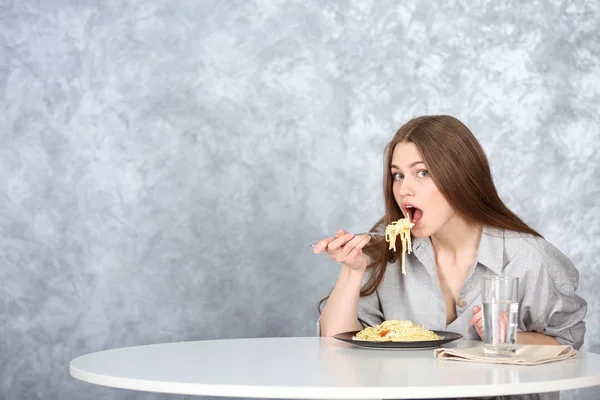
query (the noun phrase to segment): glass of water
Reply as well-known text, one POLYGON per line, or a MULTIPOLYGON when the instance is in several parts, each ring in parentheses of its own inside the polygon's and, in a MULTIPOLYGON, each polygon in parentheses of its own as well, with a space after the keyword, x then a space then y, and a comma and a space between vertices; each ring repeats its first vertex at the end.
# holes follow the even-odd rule
POLYGON ((498 358, 513 357, 516 355, 516 347, 518 320, 518 278, 506 276, 484 277, 482 283, 483 318, 484 336, 484 352, 486 356, 498 358))

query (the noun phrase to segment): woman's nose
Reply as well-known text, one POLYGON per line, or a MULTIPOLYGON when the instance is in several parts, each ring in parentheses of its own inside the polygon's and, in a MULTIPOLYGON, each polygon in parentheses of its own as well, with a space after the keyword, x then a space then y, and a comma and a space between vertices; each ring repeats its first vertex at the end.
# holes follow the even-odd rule
POLYGON ((413 196, 414 194, 414 189, 410 180, 405 179, 400 183, 399 194, 402 196, 413 196))

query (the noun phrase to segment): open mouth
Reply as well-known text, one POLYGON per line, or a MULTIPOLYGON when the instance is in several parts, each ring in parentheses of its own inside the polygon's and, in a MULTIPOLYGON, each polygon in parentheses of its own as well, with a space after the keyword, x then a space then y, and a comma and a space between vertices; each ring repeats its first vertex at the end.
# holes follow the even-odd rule
POLYGON ((411 205, 406 205, 405 208, 405 212, 412 222, 416 224, 421 218, 423 214, 422 210, 418 208, 411 205))

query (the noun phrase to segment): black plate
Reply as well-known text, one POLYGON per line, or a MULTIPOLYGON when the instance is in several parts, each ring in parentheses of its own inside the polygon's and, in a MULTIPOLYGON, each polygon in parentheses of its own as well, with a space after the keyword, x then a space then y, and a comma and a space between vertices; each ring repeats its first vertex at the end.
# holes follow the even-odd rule
POLYGON ((334 336, 336 339, 353 344, 359 347, 382 349, 422 349, 435 348, 447 343, 457 340, 463 337, 461 334, 453 332, 434 330, 433 332, 444 338, 439 340, 421 341, 393 342, 376 342, 360 340, 353 340, 352 337, 356 335, 359 331, 344 332, 334 336))

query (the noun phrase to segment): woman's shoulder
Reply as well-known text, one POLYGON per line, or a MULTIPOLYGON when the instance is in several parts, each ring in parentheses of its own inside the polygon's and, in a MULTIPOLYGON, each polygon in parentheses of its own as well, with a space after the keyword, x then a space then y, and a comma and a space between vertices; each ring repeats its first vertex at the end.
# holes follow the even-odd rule
POLYGON ((526 233, 510 231, 504 231, 505 252, 508 264, 513 263, 517 263, 519 268, 540 272, 544 271, 548 273, 558 287, 569 286, 578 281, 578 272, 575 266, 568 256, 563 253, 559 248, 545 238, 526 233))
POLYGON ((507 230, 503 230, 503 234, 506 252, 509 255, 517 253, 530 253, 537 256, 542 259, 547 259, 556 258, 565 261, 570 261, 569 259, 560 249, 545 238, 528 233, 507 230))

